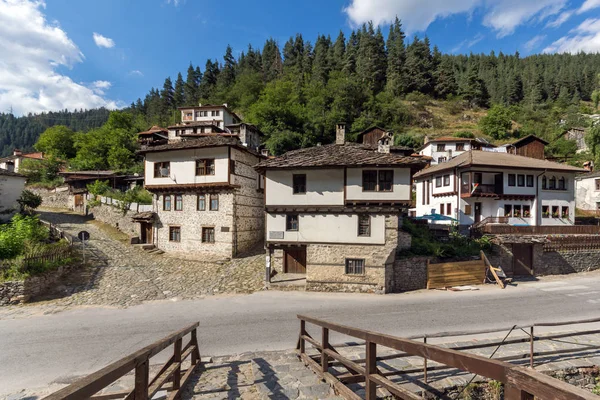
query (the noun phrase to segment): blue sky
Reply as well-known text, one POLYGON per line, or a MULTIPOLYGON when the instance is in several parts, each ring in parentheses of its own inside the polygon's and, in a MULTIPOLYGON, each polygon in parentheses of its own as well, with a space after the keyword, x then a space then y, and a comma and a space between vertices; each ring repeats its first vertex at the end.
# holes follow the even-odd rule
POLYGON ((230 44, 237 55, 250 44, 259 48, 271 36, 282 46, 289 37, 299 32, 307 40, 314 41, 318 34, 330 34, 334 39, 340 30, 347 34, 356 26, 371 20, 387 31, 389 22, 397 15, 401 18, 408 35, 426 36, 444 52, 457 53, 501 51, 507 53, 518 51, 523 55, 542 52, 600 52, 600 0, 356 0, 252 1, 230 0, 226 2, 198 0, 46 0, 0 0, 0 113, 12 109, 16 114, 68 108, 120 107, 144 96, 152 86, 160 87, 167 76, 174 78, 180 70, 184 75, 190 62, 203 68, 206 58, 221 59, 226 46, 230 44))

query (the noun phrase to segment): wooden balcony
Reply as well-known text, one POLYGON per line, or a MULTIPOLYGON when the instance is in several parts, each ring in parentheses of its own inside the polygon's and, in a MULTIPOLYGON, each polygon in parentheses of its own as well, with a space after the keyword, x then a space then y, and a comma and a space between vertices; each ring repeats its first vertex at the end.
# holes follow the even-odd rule
POLYGON ((495 198, 501 196, 503 193, 503 188, 501 185, 489 184, 478 184, 475 188, 470 188, 468 184, 463 184, 461 188, 461 198, 480 197, 484 197, 495 198))
POLYGON ((484 234, 505 234, 528 235, 544 235, 567 234, 587 235, 591 234, 595 235, 600 234, 600 226, 588 225, 564 225, 528 226, 523 226, 501 225, 487 224, 479 228, 479 231, 484 234))

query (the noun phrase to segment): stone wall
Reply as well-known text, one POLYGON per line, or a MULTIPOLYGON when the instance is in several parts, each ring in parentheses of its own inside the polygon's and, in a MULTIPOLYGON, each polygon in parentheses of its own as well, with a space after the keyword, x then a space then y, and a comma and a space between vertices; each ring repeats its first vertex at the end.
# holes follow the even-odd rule
POLYGON ((54 189, 50 189, 27 187, 27 189, 41 196, 42 198, 42 207, 59 208, 69 208, 69 195, 67 187, 61 187, 54 189))
POLYGON ((542 275, 563 274, 592 271, 600 268, 600 250, 574 251, 557 251, 545 252, 541 250, 534 249, 534 271, 536 275, 542 275))
POLYGON ((65 274, 72 270, 76 266, 72 265, 61 266, 54 270, 45 272, 45 273, 29 277, 22 281, 9 281, 0 283, 0 306, 23 303, 27 302, 31 299, 40 295, 47 291, 50 287, 55 285, 62 277, 65 274))
POLYGON ((112 226, 118 229, 131 237, 140 237, 140 224, 132 221, 132 216, 137 213, 129 210, 124 213, 121 209, 115 206, 104 204, 100 204, 89 209, 90 214, 92 215, 94 219, 112 226))
POLYGON ((403 258, 397 259, 394 263, 390 273, 389 292, 400 292, 414 290, 425 289, 427 286, 427 263, 428 257, 413 257, 409 258, 403 258))

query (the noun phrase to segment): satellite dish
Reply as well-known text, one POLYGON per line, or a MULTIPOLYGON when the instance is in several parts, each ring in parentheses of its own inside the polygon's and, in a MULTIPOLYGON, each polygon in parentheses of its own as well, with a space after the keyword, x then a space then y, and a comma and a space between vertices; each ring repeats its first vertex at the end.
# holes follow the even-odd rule
POLYGON ((160 173, 162 177, 168 177, 169 175, 169 169, 167 168, 160 168, 160 173))

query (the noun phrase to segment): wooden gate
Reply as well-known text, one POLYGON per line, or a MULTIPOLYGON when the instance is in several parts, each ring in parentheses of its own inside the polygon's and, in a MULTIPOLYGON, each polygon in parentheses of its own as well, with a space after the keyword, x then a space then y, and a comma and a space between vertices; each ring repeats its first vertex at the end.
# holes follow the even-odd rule
POLYGON ((513 258, 513 275, 518 276, 533 276, 533 245, 529 244, 512 244, 513 258))
POLYGON ((285 273, 289 273, 306 274, 306 247, 302 246, 303 247, 289 247, 284 250, 285 273))
POLYGON ((153 242, 153 224, 149 222, 140 222, 141 236, 141 242, 147 244, 152 244, 153 242))
POLYGON ((486 266, 483 259, 478 260, 459 262, 454 262, 434 264, 427 263, 427 289, 433 289, 466 285, 473 285, 482 284, 485 278, 486 266))

